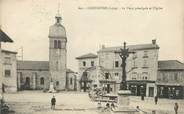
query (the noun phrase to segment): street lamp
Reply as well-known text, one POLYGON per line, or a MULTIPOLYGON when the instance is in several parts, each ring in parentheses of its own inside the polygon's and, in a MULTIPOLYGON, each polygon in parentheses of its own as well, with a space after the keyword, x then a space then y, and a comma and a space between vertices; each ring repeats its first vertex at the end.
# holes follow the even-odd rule
POLYGON ((121 47, 120 50, 121 51, 117 51, 114 53, 119 53, 119 55, 122 61, 122 66, 121 64, 122 70, 122 80, 120 84, 120 90, 127 90, 127 86, 126 77, 127 79, 126 72, 126 61, 129 56, 129 54, 133 53, 133 54, 136 52, 132 52, 128 50, 130 49, 126 47, 126 42, 124 42, 123 50, 121 47))

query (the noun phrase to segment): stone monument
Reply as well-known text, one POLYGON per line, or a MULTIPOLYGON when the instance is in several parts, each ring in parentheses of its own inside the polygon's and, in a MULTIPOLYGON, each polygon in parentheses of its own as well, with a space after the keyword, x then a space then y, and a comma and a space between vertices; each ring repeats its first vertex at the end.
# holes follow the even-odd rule
POLYGON ((130 101, 129 96, 131 95, 131 91, 127 89, 126 76, 126 60, 128 57, 130 53, 134 53, 136 52, 132 52, 128 50, 130 49, 126 48, 126 44, 124 41, 124 48, 119 50, 121 51, 119 52, 120 51, 114 53, 119 53, 120 56, 122 60, 122 80, 120 85, 120 89, 118 93, 118 107, 115 111, 114 109, 114 112, 118 112, 122 114, 139 114, 139 112, 135 109, 137 108, 134 108, 129 105, 130 103, 130 101))
POLYGON ((51 93, 55 93, 56 91, 54 88, 54 84, 51 78, 49 89, 48 92, 51 93))

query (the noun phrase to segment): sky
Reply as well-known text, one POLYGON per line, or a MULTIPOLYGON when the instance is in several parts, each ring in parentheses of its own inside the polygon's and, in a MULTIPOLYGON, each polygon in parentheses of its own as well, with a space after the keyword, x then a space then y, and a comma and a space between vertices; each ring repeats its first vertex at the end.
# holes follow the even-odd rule
POLYGON ((13 51, 17 51, 19 56, 21 53, 20 47, 23 47, 23 56, 24 60, 30 60, 47 61, 49 58, 49 41, 48 37, 49 27, 55 23, 55 16, 59 8, 62 18, 63 18, 62 23, 65 27, 68 41, 67 44, 67 67, 75 71, 79 70, 76 58, 76 57, 87 53, 96 53, 104 43, 105 47, 122 45, 125 40, 129 45, 140 44, 151 43, 152 39, 156 39, 157 43, 160 47, 159 54, 159 60, 178 60, 184 63, 184 13, 183 0, 113 0, 0 0, 0 22, 1 28, 15 41, 12 44, 6 43, 2 45, 2 49, 7 49, 13 51), (151 8, 148 10, 145 8, 151 8))

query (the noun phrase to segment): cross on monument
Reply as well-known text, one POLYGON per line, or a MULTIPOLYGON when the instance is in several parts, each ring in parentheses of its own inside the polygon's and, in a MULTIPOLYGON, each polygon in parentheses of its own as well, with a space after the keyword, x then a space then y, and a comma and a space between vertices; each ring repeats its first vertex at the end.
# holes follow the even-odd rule
POLYGON ((126 47, 126 42, 124 42, 124 46, 122 50, 122 48, 119 49, 121 50, 114 53, 119 53, 120 58, 121 56, 122 62, 122 66, 121 64, 122 68, 122 80, 120 84, 120 90, 127 90, 127 86, 126 77, 127 77, 126 74, 126 61, 129 56, 129 54, 134 53, 132 54, 136 53, 128 50, 130 49, 126 47))

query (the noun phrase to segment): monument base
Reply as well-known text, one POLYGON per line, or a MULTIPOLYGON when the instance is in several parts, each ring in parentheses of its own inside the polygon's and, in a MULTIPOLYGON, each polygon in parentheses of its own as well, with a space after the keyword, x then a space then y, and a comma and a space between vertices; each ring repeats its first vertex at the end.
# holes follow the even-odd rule
POLYGON ((131 103, 130 102, 129 96, 131 95, 131 91, 129 90, 119 90, 118 95, 118 105, 121 106, 127 106, 131 103))
POLYGON ((51 93, 56 93, 56 90, 54 88, 54 83, 52 82, 50 82, 50 86, 48 92, 51 93))
POLYGON ((137 109, 130 106, 129 107, 130 101, 129 96, 131 95, 131 91, 127 90, 120 90, 118 93, 118 108, 115 110, 112 111, 116 113, 127 114, 139 114, 139 111, 137 109))

